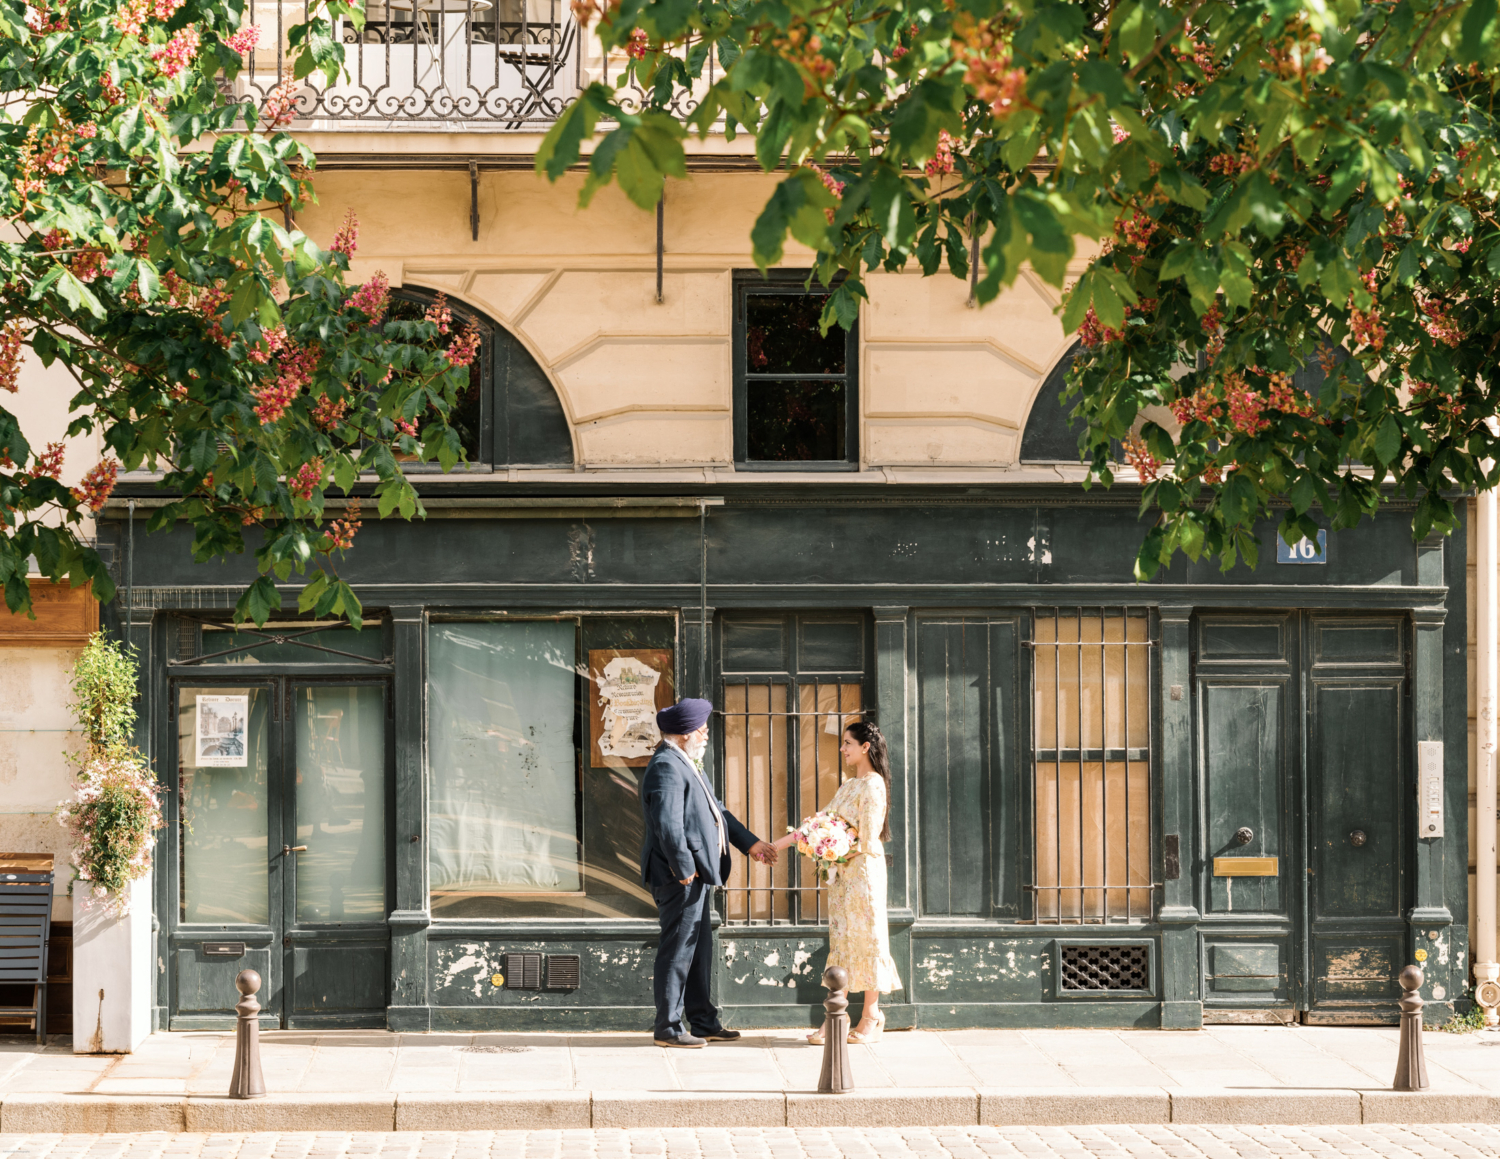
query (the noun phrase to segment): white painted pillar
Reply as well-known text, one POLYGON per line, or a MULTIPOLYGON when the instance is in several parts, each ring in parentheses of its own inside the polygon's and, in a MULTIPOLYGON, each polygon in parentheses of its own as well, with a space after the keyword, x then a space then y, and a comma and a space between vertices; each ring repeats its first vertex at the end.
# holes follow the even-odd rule
POLYGON ((155 979, 152 928, 152 874, 148 874, 129 885, 130 909, 123 917, 89 895, 82 884, 75 890, 73 950, 73 1050, 75 1054, 132 1053, 151 1032, 152 987, 155 979))
POLYGON ((1497 647, 1497 628, 1500 624, 1500 604, 1496 604, 1500 583, 1497 536, 1497 497, 1494 490, 1479 491, 1476 501, 1477 560, 1476 565, 1477 718, 1476 871, 1476 907, 1473 954, 1475 960, 1476 996, 1483 1008, 1487 1028, 1500 1024, 1500 964, 1497 960, 1497 816, 1497 688, 1500 684, 1500 651, 1497 647))

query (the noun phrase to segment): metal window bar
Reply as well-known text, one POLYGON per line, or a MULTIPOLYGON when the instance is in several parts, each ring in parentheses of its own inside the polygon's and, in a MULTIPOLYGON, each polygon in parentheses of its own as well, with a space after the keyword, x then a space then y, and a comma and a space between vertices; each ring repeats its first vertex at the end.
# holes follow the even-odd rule
MULTIPOLYGON (((862 679, 850 676, 808 680, 782 676, 723 680, 724 801, 727 808, 751 830, 772 841, 807 816, 826 807, 845 777, 839 746, 845 725, 862 717, 862 679)), ((790 851, 773 867, 736 858, 726 890, 726 922, 745 925, 816 924, 828 920, 826 893, 811 868, 790 851)))
POLYGON ((1153 750, 1151 731, 1152 641, 1149 613, 1141 608, 1092 609, 1037 609, 1034 620, 1032 677, 1033 727, 1032 818, 1032 880, 1026 887, 1034 897, 1034 921, 1062 924, 1131 923, 1152 916, 1151 797, 1153 750))

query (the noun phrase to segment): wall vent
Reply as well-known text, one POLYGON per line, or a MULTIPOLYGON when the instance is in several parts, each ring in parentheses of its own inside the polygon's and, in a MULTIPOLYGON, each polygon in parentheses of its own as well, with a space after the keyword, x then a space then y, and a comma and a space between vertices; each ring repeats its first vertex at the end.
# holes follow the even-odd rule
POLYGON ((581 955, 549 955, 546 960, 546 981, 545 988, 549 990, 574 990, 579 988, 581 979, 581 955))
POLYGON ((1147 991, 1151 989, 1149 973, 1149 946, 1113 944, 1089 945, 1067 944, 1061 946, 1061 972, 1060 989, 1064 991, 1147 991))
POLYGON ((535 990, 541 988, 542 958, 541 953, 504 953, 502 957, 505 989, 518 989, 535 990))

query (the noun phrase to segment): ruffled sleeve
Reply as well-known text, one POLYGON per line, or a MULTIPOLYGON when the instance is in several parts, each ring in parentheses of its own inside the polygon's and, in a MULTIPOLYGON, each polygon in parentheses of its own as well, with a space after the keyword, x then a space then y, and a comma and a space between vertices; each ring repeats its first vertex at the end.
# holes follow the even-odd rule
POLYGON ((860 848, 869 853, 880 846, 880 837, 886 816, 886 797, 883 779, 878 776, 861 778, 857 811, 858 817, 852 818, 860 834, 860 848))

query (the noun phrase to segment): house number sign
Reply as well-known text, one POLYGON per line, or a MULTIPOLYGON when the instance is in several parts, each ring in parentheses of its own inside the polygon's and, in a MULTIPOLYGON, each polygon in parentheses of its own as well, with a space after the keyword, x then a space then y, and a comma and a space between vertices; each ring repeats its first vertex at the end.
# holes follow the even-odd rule
POLYGON ((1279 564, 1326 564, 1327 530, 1318 530, 1316 540, 1304 538, 1289 546, 1279 535, 1276 536, 1277 560, 1279 564))
POLYGON ((1418 744, 1419 837, 1426 838, 1442 837, 1444 820, 1443 793, 1443 741, 1423 741, 1418 744))

